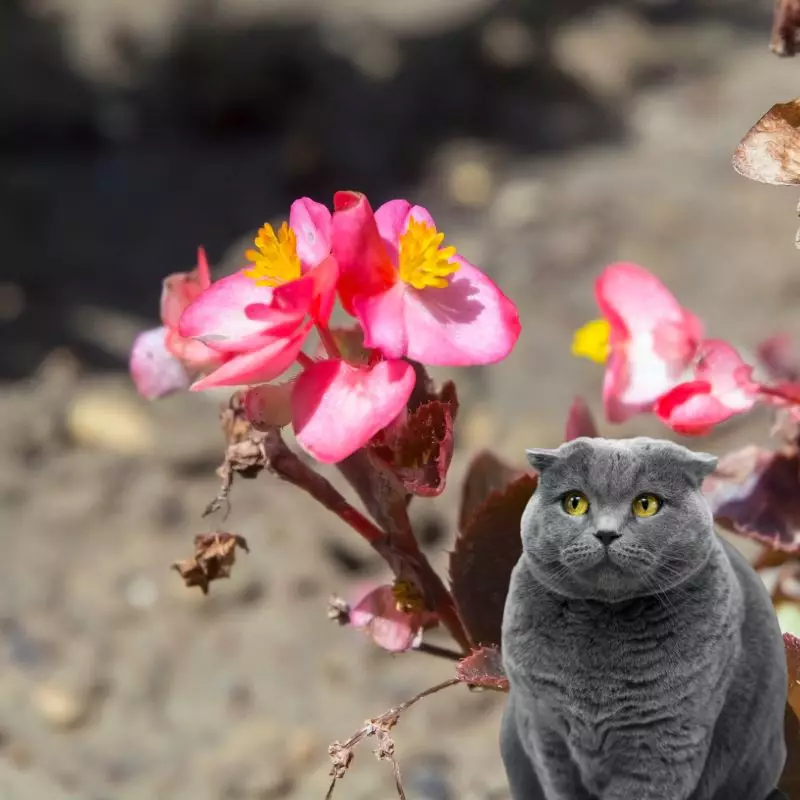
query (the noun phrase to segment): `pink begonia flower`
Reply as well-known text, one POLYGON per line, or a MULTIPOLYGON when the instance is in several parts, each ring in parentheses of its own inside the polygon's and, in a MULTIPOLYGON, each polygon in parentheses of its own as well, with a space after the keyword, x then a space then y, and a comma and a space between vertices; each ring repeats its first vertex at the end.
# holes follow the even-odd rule
POLYGON ((188 387, 194 375, 218 367, 226 358, 198 341, 182 337, 178 330, 179 319, 184 310, 211 285, 210 271, 204 248, 198 248, 197 267, 192 271, 172 274, 163 281, 160 308, 162 326, 142 333, 135 340, 130 353, 130 372, 138 392, 148 399, 156 399, 188 387))
POLYGON ((416 374, 412 365, 404 360, 381 361, 373 366, 353 365, 341 360, 325 360, 307 366, 295 381, 291 399, 293 424, 298 443, 317 460, 324 463, 338 462, 365 445, 371 438, 405 411, 407 402, 415 386, 416 374))
POLYGON ((759 396, 760 386, 751 379, 753 368, 744 363, 736 349, 726 342, 719 340, 707 340, 702 343, 694 371, 694 379, 677 385, 657 400, 654 407, 655 414, 666 424, 676 432, 687 435, 701 435, 707 433, 716 425, 734 416, 751 410, 759 396))
POLYGON ((685 379, 686 373, 696 356, 702 337, 702 325, 692 313, 682 307, 660 280, 641 267, 631 263, 619 262, 608 266, 598 278, 595 285, 596 301, 604 318, 589 323, 576 332, 572 348, 573 354, 590 358, 600 363, 607 363, 603 389, 603 397, 606 416, 610 422, 623 422, 635 413, 650 410, 657 399, 685 379))
POLYGON ((338 264, 330 255, 331 214, 326 207, 307 198, 301 198, 292 204, 288 226, 285 222, 276 233, 270 225, 263 225, 255 241, 256 249, 246 253, 253 266, 217 281, 182 313, 178 330, 182 336, 195 339, 227 357, 224 365, 191 386, 194 391, 215 387, 265 383, 284 373, 298 357, 309 332, 315 324, 326 325, 332 310, 338 276, 338 264))
POLYGON ((457 253, 454 247, 442 247, 443 238, 427 210, 400 199, 387 202, 374 212, 364 194, 348 191, 335 193, 332 229, 332 249, 340 268, 339 294, 345 309, 360 321, 365 333, 364 345, 381 351, 387 359, 406 357, 431 365, 461 366, 494 363, 503 359, 511 352, 520 334, 520 323, 516 307, 491 280, 457 253))
POLYGON ((334 304, 339 269, 331 254, 331 214, 326 207, 306 198, 293 202, 289 221, 276 232, 265 224, 255 241, 257 249, 246 253, 253 265, 213 284, 181 313, 179 333, 215 351, 227 359, 213 372, 191 386, 194 391, 219 386, 251 386, 244 396, 245 414, 256 427, 293 423, 299 444, 321 462, 336 462, 352 454, 403 411, 416 381, 413 367, 406 361, 380 361, 371 365, 352 365, 337 357, 315 362, 301 350, 314 324, 325 330, 334 304), (298 361, 304 367, 299 376, 284 384, 268 385, 298 361))
POLYGON ((351 605, 349 616, 351 626, 368 633, 375 643, 390 652, 404 652, 418 645, 425 629, 436 624, 438 620, 436 614, 426 611, 405 612, 398 609, 398 602, 391 584, 367 589, 365 594, 363 587, 358 593, 359 599, 351 605))

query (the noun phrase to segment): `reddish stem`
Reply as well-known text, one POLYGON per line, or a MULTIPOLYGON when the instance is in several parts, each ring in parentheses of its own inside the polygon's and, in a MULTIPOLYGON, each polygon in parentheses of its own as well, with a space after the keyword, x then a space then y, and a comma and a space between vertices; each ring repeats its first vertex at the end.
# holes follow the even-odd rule
POLYGON ((311 366, 315 363, 313 359, 305 353, 301 351, 297 356, 297 362, 305 369, 311 366))
POLYGON ((342 357, 341 352, 335 339, 327 326, 317 322, 316 326, 321 340, 329 357, 332 359, 341 359, 342 357))
MULTIPOLYGON (((278 430, 274 429, 265 435, 263 447, 269 471, 306 492, 358 532, 386 562, 396 576, 401 577, 410 570, 418 577, 433 610, 437 613, 442 623, 446 627, 465 654, 470 653, 471 645, 455 606, 452 596, 416 542, 405 512, 405 498, 399 497, 401 508, 395 509, 394 530, 388 533, 350 504, 328 480, 302 461, 284 442, 278 430), (404 524, 397 526, 400 515, 404 524)), ((367 488, 351 480, 351 484, 363 492, 367 488)), ((392 524, 392 518, 380 521, 387 525, 392 524)), ((347 478, 349 470, 345 469, 344 473, 347 478)))

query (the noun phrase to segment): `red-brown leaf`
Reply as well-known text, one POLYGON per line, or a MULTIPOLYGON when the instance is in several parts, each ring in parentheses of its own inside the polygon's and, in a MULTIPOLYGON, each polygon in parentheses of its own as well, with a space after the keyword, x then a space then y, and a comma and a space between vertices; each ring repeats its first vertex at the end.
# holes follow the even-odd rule
POLYGON ((454 384, 448 382, 443 389, 443 399, 430 400, 410 411, 404 420, 383 431, 376 437, 372 446, 373 452, 388 465, 410 493, 421 496, 437 496, 445 490, 447 473, 452 459, 454 441, 453 426, 458 407, 454 384))
POLYGON ((490 492, 483 503, 472 512, 461 527, 450 560, 450 575, 452 592, 460 615, 472 643, 476 646, 499 645, 503 612, 512 570, 522 553, 520 527, 522 514, 537 485, 537 476, 524 472, 503 487, 490 492))
POLYGON ((456 673, 459 680, 472 686, 477 686, 505 691, 509 691, 509 682, 504 670, 499 649, 495 647, 484 647, 476 650, 457 664, 456 673))
POLYGON ((462 532, 470 520, 474 515, 486 502, 493 492, 503 489, 514 480, 523 475, 528 474, 525 470, 508 465, 491 452, 487 450, 481 452, 472 460, 462 485, 461 501, 458 526, 462 532))
POLYGON ((777 549, 800 552, 800 464, 796 448, 786 448, 775 453, 755 446, 751 446, 722 458, 717 469, 705 482, 704 491, 712 508, 717 523, 731 532, 751 538, 777 549))
POLYGON ((787 750, 787 759, 779 785, 780 789, 787 794, 789 800, 798 800, 800 796, 800 723, 798 719, 798 710, 800 706, 800 640, 790 634, 784 634, 784 642, 786 649, 789 684, 788 700, 785 713, 785 723, 784 727, 787 750))
POLYGON ((564 440, 567 441, 582 437, 590 437, 594 438, 599 435, 597 427, 590 409, 584 399, 580 396, 576 396, 569 410, 567 420, 564 440))
POLYGON ((785 335, 774 335, 760 342, 757 348, 757 356, 769 374, 772 380, 793 382, 800 379, 800 355, 796 350, 791 339, 785 335))
POLYGON ((789 633, 785 633, 783 638, 786 651, 788 674, 788 703, 796 715, 800 718, 800 639, 789 633))

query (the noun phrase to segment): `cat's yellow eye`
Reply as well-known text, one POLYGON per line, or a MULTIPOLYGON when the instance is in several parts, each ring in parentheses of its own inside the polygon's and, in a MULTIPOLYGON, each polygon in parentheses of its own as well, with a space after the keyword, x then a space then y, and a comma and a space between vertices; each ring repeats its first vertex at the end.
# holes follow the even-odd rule
POLYGON ((636 497, 632 504, 632 510, 635 516, 642 518, 651 517, 659 511, 662 505, 662 500, 655 495, 650 493, 645 493, 636 497))
POLYGON ((586 514, 589 509, 589 500, 583 493, 576 491, 571 491, 564 495, 562 502, 562 506, 565 512, 572 516, 581 516, 586 514))

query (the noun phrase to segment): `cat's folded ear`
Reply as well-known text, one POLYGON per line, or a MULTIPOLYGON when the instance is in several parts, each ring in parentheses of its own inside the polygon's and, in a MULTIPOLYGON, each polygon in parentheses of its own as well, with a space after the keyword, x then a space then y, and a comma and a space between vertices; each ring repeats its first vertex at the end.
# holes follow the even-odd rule
POLYGON ((718 463, 718 457, 708 453, 702 452, 695 452, 681 446, 681 463, 687 473, 698 485, 715 470, 718 463))
POLYGON ((559 451, 555 449, 538 448, 526 449, 526 455, 529 463, 537 472, 541 473, 557 461, 560 456, 559 451))

